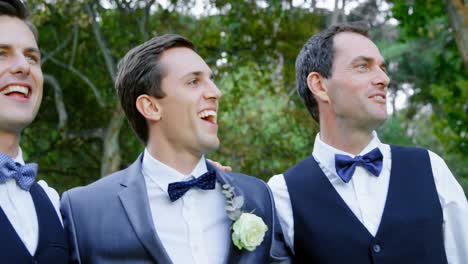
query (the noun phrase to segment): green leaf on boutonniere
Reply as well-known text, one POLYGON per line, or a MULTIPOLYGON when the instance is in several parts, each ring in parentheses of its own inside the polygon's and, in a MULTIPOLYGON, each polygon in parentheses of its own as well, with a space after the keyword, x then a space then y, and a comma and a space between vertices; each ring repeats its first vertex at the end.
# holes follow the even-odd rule
POLYGON ((233 221, 235 221, 239 218, 242 213, 241 211, 231 211, 227 212, 228 217, 233 221))
POLYGON ((244 197, 242 196, 236 196, 238 197, 234 197, 232 201, 232 206, 235 208, 239 208, 239 209, 243 206, 244 202, 244 197))
POLYGON ((222 186, 223 190, 222 192, 226 198, 226 204, 225 208, 227 212, 228 217, 233 221, 235 221, 239 218, 242 213, 241 209, 244 203, 244 197, 242 196, 236 196, 234 192, 234 187, 233 187, 228 184, 225 184, 222 186))
POLYGON ((227 198, 232 198, 233 196, 234 195, 230 192, 226 190, 223 190, 222 192, 225 196, 227 198))
POLYGON ((236 196, 234 192, 234 187, 224 183, 222 192, 226 198, 226 205, 225 207, 228 217, 234 222, 232 227, 233 231, 232 236, 232 240, 235 246, 240 250, 245 249, 252 252, 257 246, 261 244, 268 229, 268 228, 261 218, 253 214, 254 210, 250 213, 246 213, 241 210, 245 201, 243 196, 236 196))

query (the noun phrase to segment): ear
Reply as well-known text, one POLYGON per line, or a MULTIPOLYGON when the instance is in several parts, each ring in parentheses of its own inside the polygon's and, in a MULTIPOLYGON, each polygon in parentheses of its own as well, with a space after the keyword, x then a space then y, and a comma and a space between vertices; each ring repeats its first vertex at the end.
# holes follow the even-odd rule
POLYGON ((146 94, 141 94, 136 100, 136 107, 139 112, 145 117, 145 119, 152 121, 157 121, 161 120, 162 116, 160 104, 159 106, 157 99, 153 97, 146 94))
POLYGON ((314 96, 317 100, 321 100, 329 103, 329 99, 327 86, 326 79, 322 77, 319 73, 315 72, 312 72, 308 75, 307 80, 307 84, 309 89, 314 96))

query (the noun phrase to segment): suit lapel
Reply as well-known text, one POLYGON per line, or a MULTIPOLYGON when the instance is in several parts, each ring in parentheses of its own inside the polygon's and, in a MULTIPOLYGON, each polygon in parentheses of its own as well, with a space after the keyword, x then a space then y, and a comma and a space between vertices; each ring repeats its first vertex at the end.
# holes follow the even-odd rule
MULTIPOLYGON (((236 183, 236 179, 233 174, 222 171, 215 169, 208 161, 207 163, 207 167, 209 170, 211 169, 216 171, 217 179, 217 180, 221 185, 228 184, 233 187, 234 187, 234 192, 235 196, 244 196, 244 204, 243 209, 247 203, 248 204, 247 198, 244 194, 242 189, 238 187, 236 183)), ((226 263, 238 263, 241 258, 243 254, 242 255, 243 252, 235 247, 231 239, 232 231, 230 231, 230 235, 229 239, 230 239, 228 255, 227 256, 226 263)), ((232 227, 232 222, 231 225, 232 227)))
POLYGON ((127 170, 127 175, 121 184, 123 188, 119 195, 123 208, 126 213, 134 231, 146 249, 157 263, 172 263, 159 238, 155 230, 151 214, 144 177, 141 172, 141 167, 142 155, 140 155, 136 162, 133 163, 127 170))

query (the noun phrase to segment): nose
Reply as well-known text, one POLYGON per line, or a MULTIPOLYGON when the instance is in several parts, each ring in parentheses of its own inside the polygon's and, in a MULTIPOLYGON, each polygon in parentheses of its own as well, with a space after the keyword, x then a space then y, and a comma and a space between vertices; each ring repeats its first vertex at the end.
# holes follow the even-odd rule
POLYGON ((387 75, 386 71, 385 71, 379 67, 378 68, 376 75, 373 80, 373 84, 380 87, 381 88, 387 88, 389 84, 390 80, 389 76, 387 75))
POLYGON ((15 75, 28 75, 30 71, 30 64, 27 59, 23 54, 17 54, 19 55, 15 55, 12 59, 12 64, 10 68, 10 72, 15 75))
POLYGON ((205 98, 208 99, 219 99, 222 95, 222 93, 214 82, 214 81, 210 79, 208 82, 207 87, 207 89, 205 93, 205 98))

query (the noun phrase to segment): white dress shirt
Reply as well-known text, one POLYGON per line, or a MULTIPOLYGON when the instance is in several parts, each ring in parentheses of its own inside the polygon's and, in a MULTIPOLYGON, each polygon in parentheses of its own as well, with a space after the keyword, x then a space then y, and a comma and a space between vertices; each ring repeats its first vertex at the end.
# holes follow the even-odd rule
POLYGON ((218 264, 226 262, 230 240, 230 226, 231 222, 225 211, 226 199, 222 193, 221 185, 218 181, 214 190, 203 190, 196 188, 192 188, 176 201, 171 202, 167 193, 169 183, 196 178, 207 172, 204 156, 189 175, 184 175, 152 157, 149 152, 145 149, 142 165, 142 170, 146 184, 151 212, 155 229, 166 251, 173 262, 178 263, 218 264))
MULTIPOLYGON (((383 166, 380 176, 376 177, 360 166, 357 166, 352 178, 348 183, 344 183, 335 172, 335 154, 343 154, 355 157, 353 155, 334 148, 321 141, 319 134, 317 134, 312 155, 330 182, 351 210, 373 236, 377 233, 384 208, 389 185, 391 165, 391 153, 389 145, 381 143, 374 131, 372 141, 357 155, 363 155, 375 148, 379 148, 383 156, 383 166)), ((468 264, 468 202, 462 189, 441 157, 429 150, 429 155, 436 187, 443 212, 444 244, 449 264, 468 264)), ((288 191, 283 174, 272 176, 268 183, 273 192, 280 222, 285 234, 287 244, 294 250, 294 225, 292 207, 288 191)))
MULTIPOLYGON (((38 226, 38 221, 34 204, 31 196, 29 192, 22 189, 17 185, 15 179, 9 179, 5 182, 0 184, 0 206, 23 243, 31 255, 34 255, 38 244, 39 235, 38 226)), ((52 203, 61 222, 62 222, 59 211, 59 195, 53 188, 49 187, 45 181, 41 180, 38 183, 44 190, 52 203)), ((18 154, 14 161, 24 165, 24 162, 21 149, 19 149, 18 154)))

